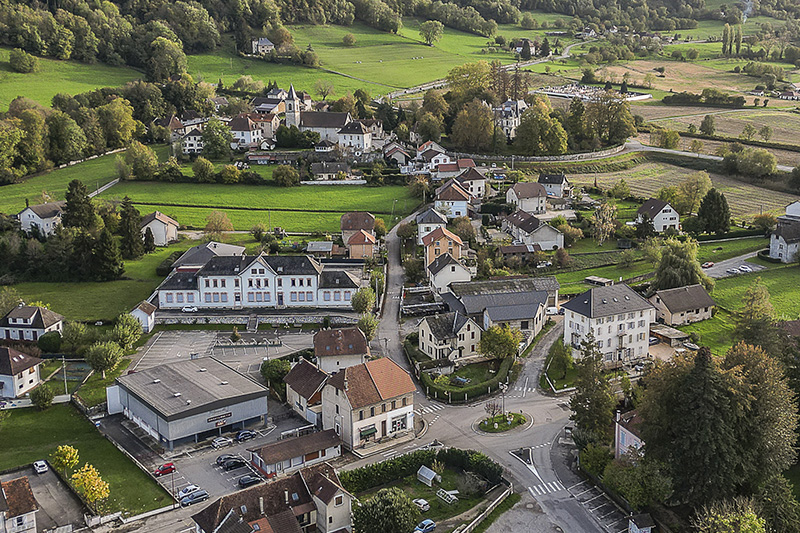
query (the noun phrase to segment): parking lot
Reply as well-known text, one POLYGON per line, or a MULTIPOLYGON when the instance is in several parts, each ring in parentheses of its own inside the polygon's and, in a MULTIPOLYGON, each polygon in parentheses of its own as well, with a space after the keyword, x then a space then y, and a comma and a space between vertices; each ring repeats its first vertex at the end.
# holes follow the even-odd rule
POLYGON ((752 255, 724 260, 716 263, 711 267, 704 269, 706 274, 713 278, 721 278, 761 271, 766 268, 765 267, 746 260, 756 256, 753 253, 752 255), (747 270, 741 270, 743 266, 747 270))
POLYGON ((610 533, 623 533, 628 531, 627 517, 605 494, 589 482, 584 480, 567 488, 568 492, 578 501, 599 521, 606 531, 610 533))
POLYGON ((85 525, 83 518, 83 507, 78 499, 65 484, 61 482, 51 469, 42 474, 36 474, 31 467, 23 470, 1 475, 0 479, 4 482, 21 477, 27 476, 33 493, 39 506, 39 510, 36 514, 37 531, 51 530, 59 526, 72 526, 75 530, 85 525))

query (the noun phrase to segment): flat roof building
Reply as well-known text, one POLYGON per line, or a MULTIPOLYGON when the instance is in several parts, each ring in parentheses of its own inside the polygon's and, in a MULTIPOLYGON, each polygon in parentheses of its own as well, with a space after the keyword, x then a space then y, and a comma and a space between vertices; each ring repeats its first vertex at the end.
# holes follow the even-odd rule
POLYGON ((205 357, 165 364, 119 377, 113 386, 107 388, 108 414, 121 413, 141 427, 151 436, 170 449, 180 442, 194 442, 266 420, 268 389, 260 384, 214 358, 205 357))

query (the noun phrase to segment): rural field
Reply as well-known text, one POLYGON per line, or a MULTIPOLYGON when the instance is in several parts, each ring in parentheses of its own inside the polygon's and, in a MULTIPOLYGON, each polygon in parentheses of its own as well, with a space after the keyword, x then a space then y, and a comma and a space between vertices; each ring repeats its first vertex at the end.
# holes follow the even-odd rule
POLYGON ((58 93, 76 94, 104 87, 115 87, 145 77, 142 73, 127 67, 114 67, 102 64, 89 65, 73 61, 61 61, 39 57, 38 71, 26 74, 12 72, 8 64, 10 48, 1 47, 0 52, 0 111, 7 111, 10 101, 19 96, 25 96, 49 108, 53 96, 58 93))
MULTIPOLYGON (((608 189, 620 179, 625 179, 634 195, 646 197, 654 196, 661 187, 679 182, 694 171, 676 166, 662 163, 648 162, 630 170, 603 174, 578 174, 571 177, 571 181, 577 185, 583 186, 592 185, 595 179, 602 188, 608 189)), ((786 205, 800 198, 796 195, 765 189, 718 174, 711 173, 710 177, 714 186, 725 194, 734 218, 748 218, 763 211, 782 214, 786 205)))
POLYGON ((31 408, 11 410, 10 416, 3 424, 3 430, 0 434, 0 469, 4 470, 48 458, 59 445, 70 445, 78 449, 81 464, 88 463, 96 467, 101 476, 110 486, 110 496, 103 504, 105 513, 120 511, 129 516, 163 507, 173 502, 168 493, 143 472, 98 431, 90 421, 69 404, 53 405, 43 412, 31 408))
MULTIPOLYGON (((696 113, 670 117, 651 119, 656 125, 685 132, 689 124, 694 124, 698 128, 705 114, 714 114, 716 134, 734 138, 739 136, 746 125, 750 124, 758 130, 767 124, 772 130, 771 141, 797 145, 800 134, 800 114, 776 109, 757 109, 752 108, 732 111, 722 111, 718 109, 714 112, 701 114, 696 113)), ((755 138, 760 140, 759 135, 755 138)))

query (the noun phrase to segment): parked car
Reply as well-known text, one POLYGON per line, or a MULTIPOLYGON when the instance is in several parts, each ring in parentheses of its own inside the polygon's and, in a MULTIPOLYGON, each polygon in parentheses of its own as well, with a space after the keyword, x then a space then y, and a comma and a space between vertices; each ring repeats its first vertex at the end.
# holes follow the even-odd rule
POLYGON ((656 337, 649 337, 649 345, 651 346, 659 344, 660 340, 656 337))
POLYGON ((157 477, 175 472, 176 468, 175 469, 174 463, 170 462, 162 465, 157 468, 153 473, 154 476, 157 477))
POLYGON ((557 307, 553 306, 549 306, 551 307, 547 307, 546 312, 547 315, 550 316, 557 315, 559 311, 557 307))
POLYGON ((194 313, 198 311, 198 308, 195 306, 188 306, 188 305, 182 307, 181 311, 185 313, 194 313))
POLYGON ((217 449, 219 448, 231 445, 233 443, 233 439, 226 437, 218 437, 212 440, 212 446, 217 449))
POLYGON ((36 474, 42 474, 48 471, 49 469, 47 464, 46 461, 42 460, 38 460, 33 463, 33 468, 36 474))
POLYGON ((246 475, 238 478, 238 486, 241 488, 246 488, 259 483, 263 480, 259 477, 254 475, 246 475))
POLYGON ((243 442, 257 437, 257 434, 255 432, 248 430, 242 430, 237 433, 236 437, 236 441, 243 442))
POLYGON ((184 507, 198 503, 209 499, 209 493, 204 490, 198 490, 186 496, 180 500, 181 507, 184 507))
POLYGON ((706 262, 705 262, 700 266, 703 268, 709 268, 715 265, 715 263, 710 261, 706 262))
POLYGON ((413 533, 429 533, 435 530, 436 524, 432 519, 426 519, 419 523, 413 533))
POLYGON ((227 461, 234 458, 238 457, 237 455, 233 454, 222 454, 216 458, 216 465, 220 466, 226 462, 227 461))
POLYGON ((746 265, 740 265, 742 266, 738 267, 741 272, 743 272, 748 273, 753 271, 753 270, 750 266, 746 265))
POLYGON ((178 500, 181 500, 187 496, 201 489, 196 485, 190 484, 179 491, 177 495, 178 500))
POLYGON ((730 268, 726 270, 726 273, 731 274, 739 274, 742 272, 737 268, 730 268))
POLYGON ((646 367, 644 363, 643 362, 639 362, 641 363, 638 363, 633 367, 636 372, 641 373, 645 370, 646 367))
POLYGON ((233 458, 228 460, 224 462, 222 466, 223 466, 224 470, 228 471, 243 467, 247 464, 244 459, 236 457, 238 458, 233 458))
POLYGON ((430 510, 430 505, 427 500, 420 498, 412 500, 414 501, 412 502, 423 512, 430 510))

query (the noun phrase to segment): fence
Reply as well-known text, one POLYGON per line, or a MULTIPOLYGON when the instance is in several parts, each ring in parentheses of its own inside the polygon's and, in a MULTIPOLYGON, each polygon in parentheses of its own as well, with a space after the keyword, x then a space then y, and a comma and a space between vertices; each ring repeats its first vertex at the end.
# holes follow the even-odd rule
POLYGON ((469 524, 460 526, 454 530, 454 533, 470 533, 476 529, 501 503, 513 493, 513 485, 509 481, 506 489, 500 496, 490 503, 488 507, 469 524))

